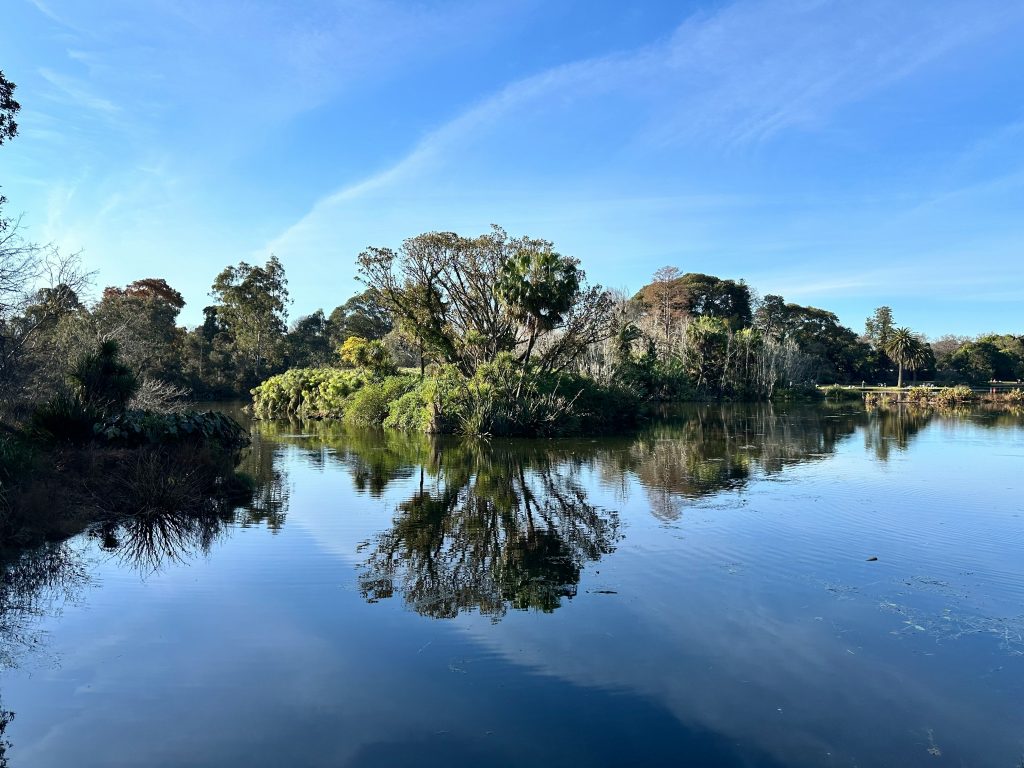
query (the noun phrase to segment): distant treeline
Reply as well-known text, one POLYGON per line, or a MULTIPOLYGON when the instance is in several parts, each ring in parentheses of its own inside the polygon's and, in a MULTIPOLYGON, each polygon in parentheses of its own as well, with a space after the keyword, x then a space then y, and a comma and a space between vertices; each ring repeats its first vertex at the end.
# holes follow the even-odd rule
POLYGON ((0 215, 0 388, 6 411, 43 399, 58 386, 77 357, 105 340, 118 340, 122 360, 141 378, 140 406, 175 398, 212 399, 244 397, 265 378, 292 368, 360 367, 360 361, 340 353, 347 339, 381 343, 389 364, 418 370, 432 364, 454 364, 467 372, 502 352, 526 356, 543 365, 561 355, 558 368, 601 380, 614 374, 667 400, 698 396, 764 399, 776 388, 828 383, 895 383, 903 371, 919 380, 979 384, 993 379, 1015 381, 1024 376, 1024 337, 1008 334, 974 338, 947 336, 931 341, 896 326, 890 308, 876 309, 861 333, 843 326, 833 312, 794 304, 772 294, 756 300, 746 283, 666 267, 632 297, 591 286, 563 313, 500 317, 501 300, 482 287, 500 277, 481 267, 480 253, 490 247, 521 247, 499 230, 475 240, 437 232, 409 241, 420 250, 430 238, 477 243, 477 254, 464 247, 451 279, 479 280, 480 288, 461 297, 448 296, 437 283, 389 285, 381 277, 328 313, 318 310, 288 323, 289 296, 284 267, 275 256, 262 265, 238 264, 216 274, 202 324, 189 329, 178 325, 184 297, 162 278, 144 278, 124 286, 108 286, 94 302, 83 299, 90 280, 75 259, 21 239, 17 221, 0 215), (413 301, 418 290, 425 300, 413 301))

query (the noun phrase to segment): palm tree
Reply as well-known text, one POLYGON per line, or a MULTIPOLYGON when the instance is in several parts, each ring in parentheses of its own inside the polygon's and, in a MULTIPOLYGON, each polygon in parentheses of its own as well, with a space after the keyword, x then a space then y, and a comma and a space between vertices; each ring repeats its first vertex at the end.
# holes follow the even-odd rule
POLYGON ((884 346, 884 351, 898 366, 898 380, 897 387, 902 389, 903 372, 904 368, 915 364, 915 360, 919 359, 921 345, 915 337, 910 329, 905 327, 901 327, 892 330, 884 346))
POLYGON ((561 255, 549 249, 523 249, 503 264, 496 290, 500 299, 514 318, 525 326, 527 332, 526 349, 522 359, 522 368, 516 396, 519 396, 537 339, 543 334, 560 327, 566 314, 571 310, 579 294, 582 275, 575 260, 561 255))

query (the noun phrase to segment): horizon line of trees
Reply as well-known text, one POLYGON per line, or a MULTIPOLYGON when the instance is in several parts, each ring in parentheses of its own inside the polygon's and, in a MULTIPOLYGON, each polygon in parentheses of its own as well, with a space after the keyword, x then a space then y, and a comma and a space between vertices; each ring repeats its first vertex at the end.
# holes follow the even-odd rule
POLYGON ((714 396, 770 395, 773 387, 833 383, 903 383, 906 378, 977 384, 1024 378, 1024 336, 991 333, 975 338, 945 336, 933 341, 895 324, 891 308, 881 306, 867 319, 861 335, 842 325, 833 312, 786 302, 780 295, 756 296, 745 283, 666 267, 632 297, 587 284, 578 261, 556 254, 550 241, 510 237, 498 227, 475 239, 449 233, 429 233, 407 240, 402 250, 369 249, 359 256, 361 278, 368 287, 327 313, 320 309, 288 322, 290 299, 284 265, 273 255, 263 265, 241 262, 216 274, 202 323, 188 329, 178 324, 185 298, 162 278, 144 278, 122 286, 107 286, 93 303, 82 300, 92 276, 83 270, 79 258, 22 240, 18 222, 0 213, 0 383, 6 408, 54 388, 79 352, 116 339, 125 362, 143 381, 139 397, 217 399, 242 396, 267 377, 291 368, 327 366, 361 367, 372 354, 382 365, 423 370, 432 363, 450 363, 467 374, 501 354, 511 354, 522 368, 581 373, 602 381, 614 378, 655 379, 673 371, 699 393, 714 396))
MULTIPOLYGON (((988 334, 972 339, 947 335, 932 342, 906 328, 896 327, 890 307, 880 307, 867 319, 863 335, 842 325, 835 313, 769 295, 759 298, 746 283, 665 266, 633 297, 588 283, 579 260, 556 253, 551 241, 510 236, 498 226, 475 238, 434 231, 407 239, 398 250, 370 247, 358 256, 359 278, 367 287, 327 314, 321 308, 288 324, 290 299, 284 265, 273 255, 263 264, 240 263, 224 268, 213 280, 202 323, 190 328, 178 325, 185 298, 160 276, 105 288, 96 301, 85 300, 93 275, 84 269, 78 254, 61 254, 55 247, 26 241, 18 218, 5 215, 0 195, 0 411, 15 411, 58 388, 77 357, 107 341, 116 341, 123 361, 142 382, 136 397, 140 407, 156 406, 178 398, 214 399, 243 396, 268 376, 293 368, 339 365, 418 368, 422 375, 429 364, 449 364, 466 376, 504 356, 520 370, 517 397, 529 372, 582 374, 601 382, 624 383, 651 396, 770 397, 775 388, 824 383, 903 383, 905 376, 975 384, 1024 378, 1024 335, 988 334)), ((0 145, 17 135, 15 86, 0 73, 0 145)))

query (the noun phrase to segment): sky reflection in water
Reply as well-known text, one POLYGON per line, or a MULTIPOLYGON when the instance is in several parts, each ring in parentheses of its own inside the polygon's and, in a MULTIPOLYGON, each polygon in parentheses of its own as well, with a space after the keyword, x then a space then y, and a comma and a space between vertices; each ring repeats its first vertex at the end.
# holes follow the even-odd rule
POLYGON ((261 425, 245 468, 259 483, 253 505, 223 518, 150 520, 99 532, 33 555, 9 572, 2 597, 3 710, 15 713, 5 732, 12 766, 347 765, 908 765, 1016 766, 1024 750, 1024 566, 1020 562, 1024 419, 1011 415, 718 406, 687 409, 633 437, 565 441, 465 441, 350 431, 335 425, 261 425))

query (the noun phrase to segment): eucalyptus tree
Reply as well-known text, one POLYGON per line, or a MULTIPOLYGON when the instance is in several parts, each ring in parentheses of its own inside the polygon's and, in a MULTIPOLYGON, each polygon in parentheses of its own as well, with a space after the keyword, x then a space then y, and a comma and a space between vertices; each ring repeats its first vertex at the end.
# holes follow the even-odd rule
POLYGON ((222 324, 232 341, 236 351, 246 362, 253 382, 258 382, 263 372, 281 362, 283 358, 289 296, 284 268, 276 256, 272 255, 264 266, 243 263, 225 268, 216 278, 210 294, 217 302, 215 309, 218 321, 222 324))

